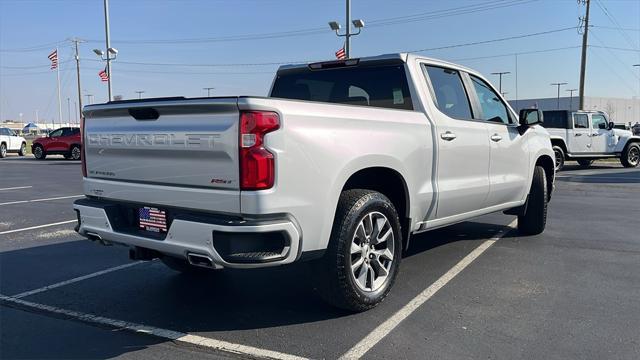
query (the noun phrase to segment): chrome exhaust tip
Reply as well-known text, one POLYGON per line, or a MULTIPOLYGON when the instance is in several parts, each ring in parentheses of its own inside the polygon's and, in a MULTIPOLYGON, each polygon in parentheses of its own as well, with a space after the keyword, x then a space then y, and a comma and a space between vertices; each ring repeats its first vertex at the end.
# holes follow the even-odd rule
POLYGON ((208 268, 212 268, 210 269, 216 268, 213 261, 209 256, 205 255, 190 253, 188 253, 187 256, 188 261, 190 265, 208 268))

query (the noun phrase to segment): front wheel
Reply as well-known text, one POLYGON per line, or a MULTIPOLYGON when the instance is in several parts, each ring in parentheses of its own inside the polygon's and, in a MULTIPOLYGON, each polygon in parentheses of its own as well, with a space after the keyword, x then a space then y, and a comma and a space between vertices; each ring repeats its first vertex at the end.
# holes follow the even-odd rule
POLYGON ((542 233, 546 226, 548 197, 547 188, 547 181, 544 168, 540 166, 536 166, 534 170, 533 178, 527 202, 525 205, 525 211, 523 215, 518 216, 518 229, 521 234, 528 235, 536 235, 542 233))
POLYGON ((565 154, 563 150, 560 146, 553 146, 553 149, 555 157, 555 171, 558 172, 563 168, 565 161, 565 154))
POLYGON ((399 270, 402 243, 399 218, 393 205, 387 197, 380 193, 368 190, 356 189, 342 192, 339 202, 328 247, 324 257, 315 263, 314 273, 317 277, 318 291, 324 300, 337 307, 353 311, 363 311, 374 307, 384 300, 394 283, 399 270))
POLYGON ((1 143, 0 146, 0 158, 5 158, 7 155, 7 148, 5 143, 1 143))
POLYGON ((20 149, 18 153, 19 156, 25 156, 26 154, 26 143, 22 143, 20 149))
POLYGON ((637 167, 640 162, 640 143, 630 143, 623 152, 620 160, 623 166, 629 168, 637 167))
POLYGON ((591 166, 593 164, 594 160, 582 159, 578 160, 577 159, 578 164, 583 168, 587 168, 591 166))

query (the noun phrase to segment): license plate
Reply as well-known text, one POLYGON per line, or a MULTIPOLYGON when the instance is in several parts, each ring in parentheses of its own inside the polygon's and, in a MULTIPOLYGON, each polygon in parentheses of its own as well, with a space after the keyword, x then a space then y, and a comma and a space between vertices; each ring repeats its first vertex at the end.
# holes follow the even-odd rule
POLYGON ((139 228, 143 230, 158 233, 167 233, 167 221, 166 212, 157 208, 151 207, 143 207, 138 210, 139 218, 139 228))

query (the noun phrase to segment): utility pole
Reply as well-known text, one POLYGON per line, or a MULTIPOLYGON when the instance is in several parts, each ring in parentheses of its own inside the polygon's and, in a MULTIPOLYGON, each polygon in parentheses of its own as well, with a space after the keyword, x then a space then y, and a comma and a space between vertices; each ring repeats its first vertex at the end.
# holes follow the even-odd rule
POLYGON ((70 40, 74 43, 75 47, 75 53, 77 80, 78 101, 77 106, 78 104, 78 114, 80 114, 80 118, 82 118, 82 98, 81 89, 80 70, 80 66, 78 44, 83 41, 77 38, 74 38, 70 40))
MULTIPOLYGON (((79 124, 78 119, 78 112, 75 112, 74 110, 74 119, 75 117, 74 122, 75 124, 79 124)), ((78 107, 76 106, 78 105, 76 101, 74 101, 74 108, 78 107)))
POLYGON ((554 83, 550 84, 553 86, 557 86, 557 109, 560 109, 560 86, 568 84, 565 82, 561 82, 563 83, 554 83))
POLYGON ((577 91, 579 89, 568 89, 564 91, 570 92, 570 109, 568 110, 572 111, 573 110, 572 105, 573 92, 577 91))
POLYGON ((111 69, 111 60, 110 51, 111 47, 110 42, 109 16, 109 5, 108 0, 104 0, 104 10, 105 26, 105 30, 106 50, 107 48, 106 57, 106 66, 108 77, 108 100, 111 101, 113 100, 112 95, 112 79, 113 77, 111 69))
MULTIPOLYGON (((62 116, 61 99, 60 78, 60 70, 59 62, 57 67, 56 65, 57 85, 58 106, 58 108, 59 122, 62 123, 62 116)), ((60 57, 59 56, 58 47, 56 47, 56 53, 58 57, 59 59, 60 57)), ((52 126, 55 130, 55 123, 53 123, 52 126)))
POLYGON ((582 110, 584 107, 585 78, 586 70, 586 63, 588 40, 589 21, 590 7, 590 0, 582 0, 585 5, 586 3, 586 15, 584 19, 584 29, 582 43, 581 64, 580 75, 579 98, 579 109, 577 110, 582 110))
POLYGON ((508 74, 510 74, 510 72, 493 72, 492 75, 499 75, 499 92, 503 93, 502 92, 502 76, 508 74))
POLYGON ((146 92, 144 91, 136 91, 134 92, 138 94, 138 99, 141 99, 142 94, 146 92))
POLYGON ((210 91, 216 88, 213 87, 206 87, 202 89, 207 91, 207 97, 210 97, 210 91))

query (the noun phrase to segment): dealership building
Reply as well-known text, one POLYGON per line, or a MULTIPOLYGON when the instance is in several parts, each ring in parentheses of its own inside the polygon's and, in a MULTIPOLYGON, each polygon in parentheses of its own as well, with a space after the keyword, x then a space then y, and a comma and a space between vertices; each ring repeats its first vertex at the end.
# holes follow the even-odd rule
MULTIPOLYGON (((629 99, 617 98, 595 97, 584 96, 584 110, 595 110, 607 112, 612 120, 617 124, 633 125, 636 121, 640 122, 640 99, 636 98, 629 99)), ((513 100, 509 101, 514 110, 518 111, 524 108, 537 108, 543 110, 555 110, 559 109, 566 110, 578 110, 579 98, 575 96, 573 97, 560 97, 558 106, 558 98, 547 98, 529 99, 513 100)))

